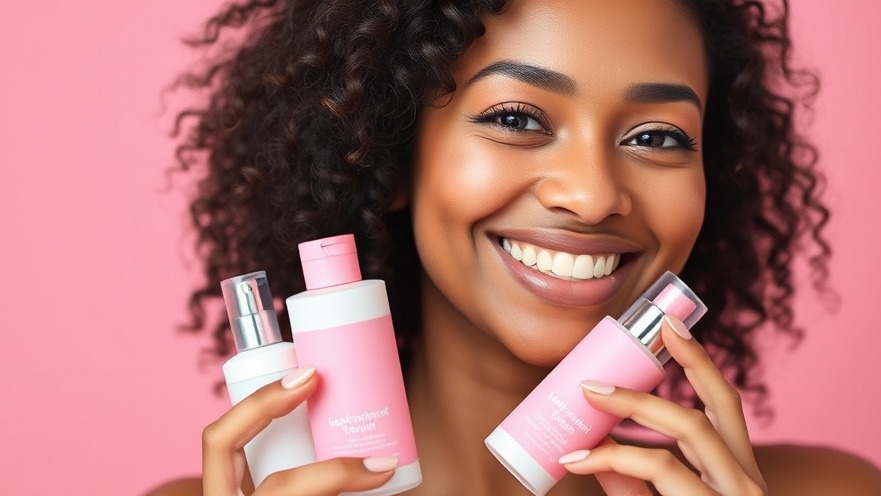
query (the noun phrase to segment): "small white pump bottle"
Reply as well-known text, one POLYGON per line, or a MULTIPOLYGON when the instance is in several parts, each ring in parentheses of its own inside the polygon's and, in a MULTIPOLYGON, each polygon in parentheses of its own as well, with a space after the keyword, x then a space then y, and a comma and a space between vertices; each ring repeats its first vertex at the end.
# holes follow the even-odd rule
MULTIPOLYGON (((280 379, 298 366, 293 344, 282 340, 265 272, 261 271, 235 277, 222 281, 221 287, 229 318, 237 353, 222 366, 231 402, 235 405, 264 385, 280 379)), ((285 416, 275 419, 243 448, 255 488, 271 473, 315 462, 315 455, 305 402, 285 416)))

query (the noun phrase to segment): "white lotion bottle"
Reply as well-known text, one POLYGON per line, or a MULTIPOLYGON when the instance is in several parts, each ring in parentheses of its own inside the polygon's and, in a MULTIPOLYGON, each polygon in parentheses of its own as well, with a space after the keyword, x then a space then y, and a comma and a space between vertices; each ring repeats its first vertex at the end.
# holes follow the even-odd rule
POLYGON ((520 482, 535 495, 543 496, 568 472, 557 461, 560 456, 574 451, 594 448, 622 419, 593 408, 584 398, 580 385, 581 380, 595 380, 648 393, 665 378, 663 364, 670 359, 661 338, 662 319, 667 315, 674 315, 690 329, 708 310, 695 293, 673 274, 667 271, 617 320, 609 316, 600 321, 586 336, 511 413, 485 440, 487 447, 520 482))
POLYGON ((319 377, 318 389, 307 401, 317 459, 321 461, 338 457, 388 456, 397 458, 398 464, 391 480, 379 488, 356 494, 378 496, 397 494, 419 485, 422 479, 385 284, 382 280, 362 280, 353 235, 348 234, 301 243, 299 247, 307 291, 289 297, 286 301, 299 360, 316 367, 319 377))
MULTIPOLYGON (((293 344, 282 340, 265 272, 259 271, 223 280, 221 286, 237 351, 236 355, 223 364, 222 368, 232 405, 236 404, 263 386, 280 379, 299 366, 293 344)), ((272 420, 270 424, 245 445, 244 451, 255 488, 272 473, 315 462, 314 448, 308 422, 307 408, 305 402, 285 416, 272 420)))

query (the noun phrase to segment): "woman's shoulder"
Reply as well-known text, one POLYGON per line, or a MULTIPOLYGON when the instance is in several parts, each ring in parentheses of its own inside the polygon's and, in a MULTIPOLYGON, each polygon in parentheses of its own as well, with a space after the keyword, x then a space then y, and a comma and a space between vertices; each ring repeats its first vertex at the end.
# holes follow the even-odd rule
POLYGON ((756 460, 769 488, 769 494, 782 495, 796 494, 801 495, 881 495, 881 470, 870 462, 856 455, 830 447, 783 444, 761 445, 754 448, 756 460))

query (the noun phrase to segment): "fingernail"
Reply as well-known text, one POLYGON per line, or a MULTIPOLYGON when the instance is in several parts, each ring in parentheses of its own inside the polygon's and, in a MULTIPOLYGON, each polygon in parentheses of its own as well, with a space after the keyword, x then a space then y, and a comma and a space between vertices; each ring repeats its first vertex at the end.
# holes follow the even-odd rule
POLYGON ((309 367, 292 371, 286 375, 281 380, 281 385, 286 389, 294 389, 306 383, 315 374, 315 367, 309 367))
POLYGON ((591 380, 586 380, 580 383, 582 388, 595 393, 603 395, 607 395, 612 394, 615 390, 615 386, 607 383, 591 380))
POLYGON ((394 457, 368 457, 363 459, 363 466, 369 471, 375 473, 384 473, 395 469, 398 463, 398 459, 394 457))
POLYGON ((668 325, 672 328, 674 332, 684 339, 692 339, 692 335, 684 323, 677 318, 670 315, 665 315, 664 319, 668 325))
POLYGON ((590 452, 589 450, 579 450, 564 455, 559 458, 558 461, 559 464, 567 464, 577 462, 586 459, 590 452))

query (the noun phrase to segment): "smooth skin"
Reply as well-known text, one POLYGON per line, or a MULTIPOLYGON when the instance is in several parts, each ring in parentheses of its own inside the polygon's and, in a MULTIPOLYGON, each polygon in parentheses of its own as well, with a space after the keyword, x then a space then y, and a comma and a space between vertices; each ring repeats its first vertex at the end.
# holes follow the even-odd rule
MULTIPOLYGON (((665 270, 680 271, 702 225, 705 197, 701 135, 708 86, 703 46, 696 24, 676 2, 668 0, 514 0, 502 15, 487 20, 487 32, 457 61, 457 91, 423 112, 412 180, 405 199, 413 212, 416 241, 423 267, 422 339, 408 377, 408 395, 425 482, 408 495, 529 495, 483 446, 483 440, 571 348, 605 315, 617 316, 665 270), (551 275, 526 272, 500 247, 502 238, 577 254, 624 254, 621 266, 611 275, 614 284, 569 281, 551 275), (566 290, 578 287, 590 303, 573 303, 566 290), (563 283, 564 291, 546 289, 563 283)), ((881 495, 881 474, 870 463, 834 450, 789 446, 752 447, 738 394, 680 322, 665 321, 662 339, 707 409, 700 411, 686 408, 649 394, 617 388, 580 376, 586 401, 599 409, 634 421, 675 441, 672 446, 648 446, 610 439, 590 451, 568 454, 563 460, 570 473, 549 493, 554 496, 665 494, 670 495, 881 495)), ((241 447, 272 419, 291 410, 313 391, 321 370, 264 387, 205 429, 203 448, 203 481, 181 481, 159 488, 153 495, 196 494, 227 496, 250 492, 241 447)), ((253 492, 259 495, 324 495, 379 486, 390 478, 389 459, 343 459, 318 463, 273 475, 253 492)))

